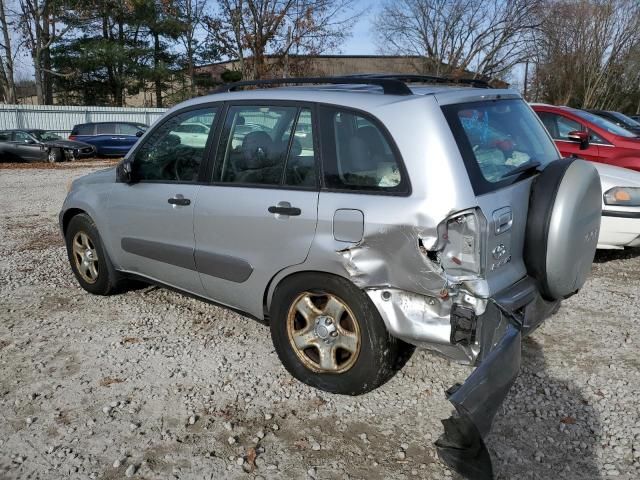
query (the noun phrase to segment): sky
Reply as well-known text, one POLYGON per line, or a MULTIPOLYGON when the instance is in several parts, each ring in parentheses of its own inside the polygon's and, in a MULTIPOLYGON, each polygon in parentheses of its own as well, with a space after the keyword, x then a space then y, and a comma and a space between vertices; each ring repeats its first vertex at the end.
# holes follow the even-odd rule
POLYGON ((360 15, 358 20, 354 25, 351 37, 346 41, 340 49, 342 54, 357 55, 373 55, 378 53, 371 30, 371 24, 374 19, 377 5, 381 2, 375 0, 371 1, 363 0, 357 0, 355 7, 355 11, 362 11, 365 13, 360 15))

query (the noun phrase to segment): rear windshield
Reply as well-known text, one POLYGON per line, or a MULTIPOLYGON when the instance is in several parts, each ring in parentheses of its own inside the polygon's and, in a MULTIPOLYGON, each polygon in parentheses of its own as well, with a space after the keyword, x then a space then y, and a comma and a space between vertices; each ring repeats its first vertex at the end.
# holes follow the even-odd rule
POLYGON ((613 134, 624 137, 635 137, 636 135, 622 127, 619 126, 609 120, 599 116, 582 110, 572 109, 571 112, 576 115, 596 125, 606 131, 613 134))
POLYGON ((559 157, 556 148, 536 116, 522 99, 506 99, 449 105, 442 108, 456 140, 471 179, 476 194, 486 193, 506 186, 535 173, 535 167, 541 168, 559 157))

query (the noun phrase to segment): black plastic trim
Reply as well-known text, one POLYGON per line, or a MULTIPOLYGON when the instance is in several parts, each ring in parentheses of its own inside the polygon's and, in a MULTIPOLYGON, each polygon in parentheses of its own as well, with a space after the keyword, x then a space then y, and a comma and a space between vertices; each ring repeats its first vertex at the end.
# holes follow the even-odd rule
POLYGON ((619 211, 603 210, 602 212, 602 216, 621 218, 640 219, 640 212, 629 212, 619 211))

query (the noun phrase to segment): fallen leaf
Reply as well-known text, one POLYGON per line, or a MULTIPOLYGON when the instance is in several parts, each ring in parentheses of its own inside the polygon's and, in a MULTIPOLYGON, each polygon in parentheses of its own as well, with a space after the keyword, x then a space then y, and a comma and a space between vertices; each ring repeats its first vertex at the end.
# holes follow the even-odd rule
POLYGON ((568 416, 561 418, 560 422, 564 424, 568 424, 571 425, 576 424, 576 420, 577 421, 574 417, 568 416))
POLYGON ((139 338, 135 337, 124 337, 122 341, 123 344, 133 344, 140 343, 143 341, 139 338))
POLYGON ((110 377, 104 377, 99 383, 100 386, 109 386, 113 384, 123 383, 124 381, 123 379, 110 377))
POLYGON ((249 447, 247 451, 246 460, 249 465, 250 471, 251 473, 256 467, 255 462, 257 455, 255 448, 251 447, 249 447))

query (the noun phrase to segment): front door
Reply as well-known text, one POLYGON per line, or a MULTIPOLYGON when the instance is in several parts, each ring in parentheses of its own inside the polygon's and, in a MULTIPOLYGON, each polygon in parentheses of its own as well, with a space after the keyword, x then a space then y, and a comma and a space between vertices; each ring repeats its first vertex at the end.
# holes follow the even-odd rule
POLYGON ((116 263, 122 270, 135 273, 183 290, 199 295, 203 294, 202 285, 195 267, 193 221, 194 210, 201 187, 200 176, 205 169, 207 145, 198 148, 188 145, 182 145, 175 132, 181 125, 194 119, 212 126, 218 107, 210 106, 178 112, 161 123, 146 138, 143 144, 134 152, 134 174, 138 182, 131 185, 116 182, 109 199, 109 226, 108 233, 116 263))
POLYGON ((43 161, 46 157, 46 152, 36 140, 32 136, 25 132, 19 131, 13 132, 13 142, 15 155, 25 161, 43 161))
POLYGON ((586 149, 582 149, 578 142, 570 140, 568 136, 569 132, 576 131, 587 131, 588 129, 581 123, 575 120, 559 114, 548 112, 539 112, 538 114, 554 140, 563 158, 574 156, 592 161, 600 161, 599 145, 591 142, 586 149))
POLYGON ((268 284, 275 274, 286 267, 305 262, 315 234, 317 216, 318 186, 315 143, 312 131, 312 112, 310 108, 293 104, 265 105, 231 105, 227 113, 219 144, 212 185, 202 187, 195 210, 196 263, 207 295, 216 301, 261 317, 263 308, 263 295, 268 284))

